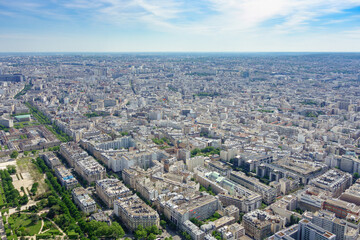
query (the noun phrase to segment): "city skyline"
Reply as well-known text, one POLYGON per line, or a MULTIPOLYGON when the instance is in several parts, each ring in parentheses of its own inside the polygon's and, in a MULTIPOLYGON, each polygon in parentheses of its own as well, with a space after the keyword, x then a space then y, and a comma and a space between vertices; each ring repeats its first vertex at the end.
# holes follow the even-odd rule
POLYGON ((170 1, 156 0, 120 1, 112 0, 90 1, 77 0, 63 1, 49 1, 34 0, 26 1, 0 2, 0 21, 3 23, 0 28, 0 52, 356 52, 360 51, 360 29, 358 25, 360 18, 360 1, 356 0, 342 1, 290 1, 278 0, 269 2, 261 0, 251 1, 226 1, 220 0, 198 1, 170 1))

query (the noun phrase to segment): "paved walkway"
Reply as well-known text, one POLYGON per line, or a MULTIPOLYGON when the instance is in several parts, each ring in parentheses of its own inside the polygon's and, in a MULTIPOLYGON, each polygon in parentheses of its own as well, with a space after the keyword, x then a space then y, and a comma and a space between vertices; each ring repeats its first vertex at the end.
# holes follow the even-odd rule
MULTIPOLYGON (((50 219, 46 217, 45 216, 42 220, 41 218, 41 227, 38 233, 36 234, 40 234, 45 232, 49 230, 50 229, 48 229, 43 232, 44 224, 44 219, 46 219, 50 221, 60 232, 62 235, 58 237, 55 238, 58 239, 64 240, 66 236, 66 235, 63 231, 55 222, 50 219)), ((0 220, 1 218, 0 225, 0 240, 7 240, 5 230, 3 227, 2 217, 0 211, 0 220), (3 228, 3 232, 2 230, 3 228)), ((48 212, 49 210, 50 209, 46 208, 37 213, 39 216, 44 213, 48 212)), ((34 239, 37 237, 35 236, 25 236, 26 239, 34 239)), ((21 212, 21 214, 33 214, 30 212, 21 212)), ((26 205, 22 207, 26 207, 28 205, 26 205)), ((8 216, 10 216, 12 213, 11 214, 7 215, 8 216)), ((15 208, 13 209, 17 210, 15 208)), ((10 208, 9 213, 10 213, 10 209, 11 210, 10 208)), ((13 213, 17 212, 16 210, 15 212, 13 213)))
MULTIPOLYGON (((29 199, 29 202, 25 205, 21 206, 20 210, 22 211, 26 210, 31 206, 36 205, 36 202, 32 200, 29 199)), ((9 215, 13 215, 12 214, 17 212, 19 211, 15 208, 11 208, 10 210, 9 208, 9 215)))

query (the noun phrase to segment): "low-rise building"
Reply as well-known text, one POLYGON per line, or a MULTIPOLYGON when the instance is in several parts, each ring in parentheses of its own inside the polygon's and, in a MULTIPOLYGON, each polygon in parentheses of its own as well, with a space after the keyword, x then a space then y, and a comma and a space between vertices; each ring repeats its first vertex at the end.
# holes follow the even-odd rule
POLYGON ((186 220, 182 225, 182 229, 190 235, 193 240, 200 240, 204 239, 205 233, 201 230, 193 223, 189 220, 186 220))
POLYGON ((93 220, 99 222, 104 222, 108 224, 110 227, 111 223, 111 220, 109 216, 102 211, 100 209, 99 212, 94 213, 90 215, 89 219, 91 220, 89 221, 93 220))

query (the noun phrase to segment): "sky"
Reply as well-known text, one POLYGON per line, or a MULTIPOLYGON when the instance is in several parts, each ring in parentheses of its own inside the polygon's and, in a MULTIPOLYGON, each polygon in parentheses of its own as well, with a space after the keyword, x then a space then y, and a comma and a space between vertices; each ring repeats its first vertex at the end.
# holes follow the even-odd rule
POLYGON ((0 52, 360 52, 360 0, 0 0, 0 52))

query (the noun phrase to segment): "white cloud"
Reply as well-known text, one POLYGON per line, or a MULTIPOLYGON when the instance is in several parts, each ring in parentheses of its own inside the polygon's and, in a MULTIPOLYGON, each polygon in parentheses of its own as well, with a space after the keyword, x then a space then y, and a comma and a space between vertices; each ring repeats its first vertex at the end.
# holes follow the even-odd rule
POLYGON ((292 32, 302 30, 306 30, 308 24, 327 14, 339 13, 346 9, 358 6, 360 6, 360 0, 252 0, 201 0, 202 4, 200 7, 197 1, 192 2, 186 0, 89 0, 74 0, 64 4, 65 7, 82 10, 83 9, 91 9, 97 21, 102 21, 123 26, 131 26, 138 24, 160 31, 174 31, 172 32, 184 31, 193 33, 208 34, 237 31, 238 32, 244 31, 248 32, 260 27, 265 24, 267 28, 280 33, 292 32), (202 13, 201 17, 196 17, 199 12, 202 13), (267 24, 272 21, 277 23, 267 24), (207 7, 201 10, 201 6, 207 7))
POLYGON ((342 34, 343 34, 344 38, 355 39, 360 39, 360 28, 358 28, 353 30, 343 31, 342 34))

